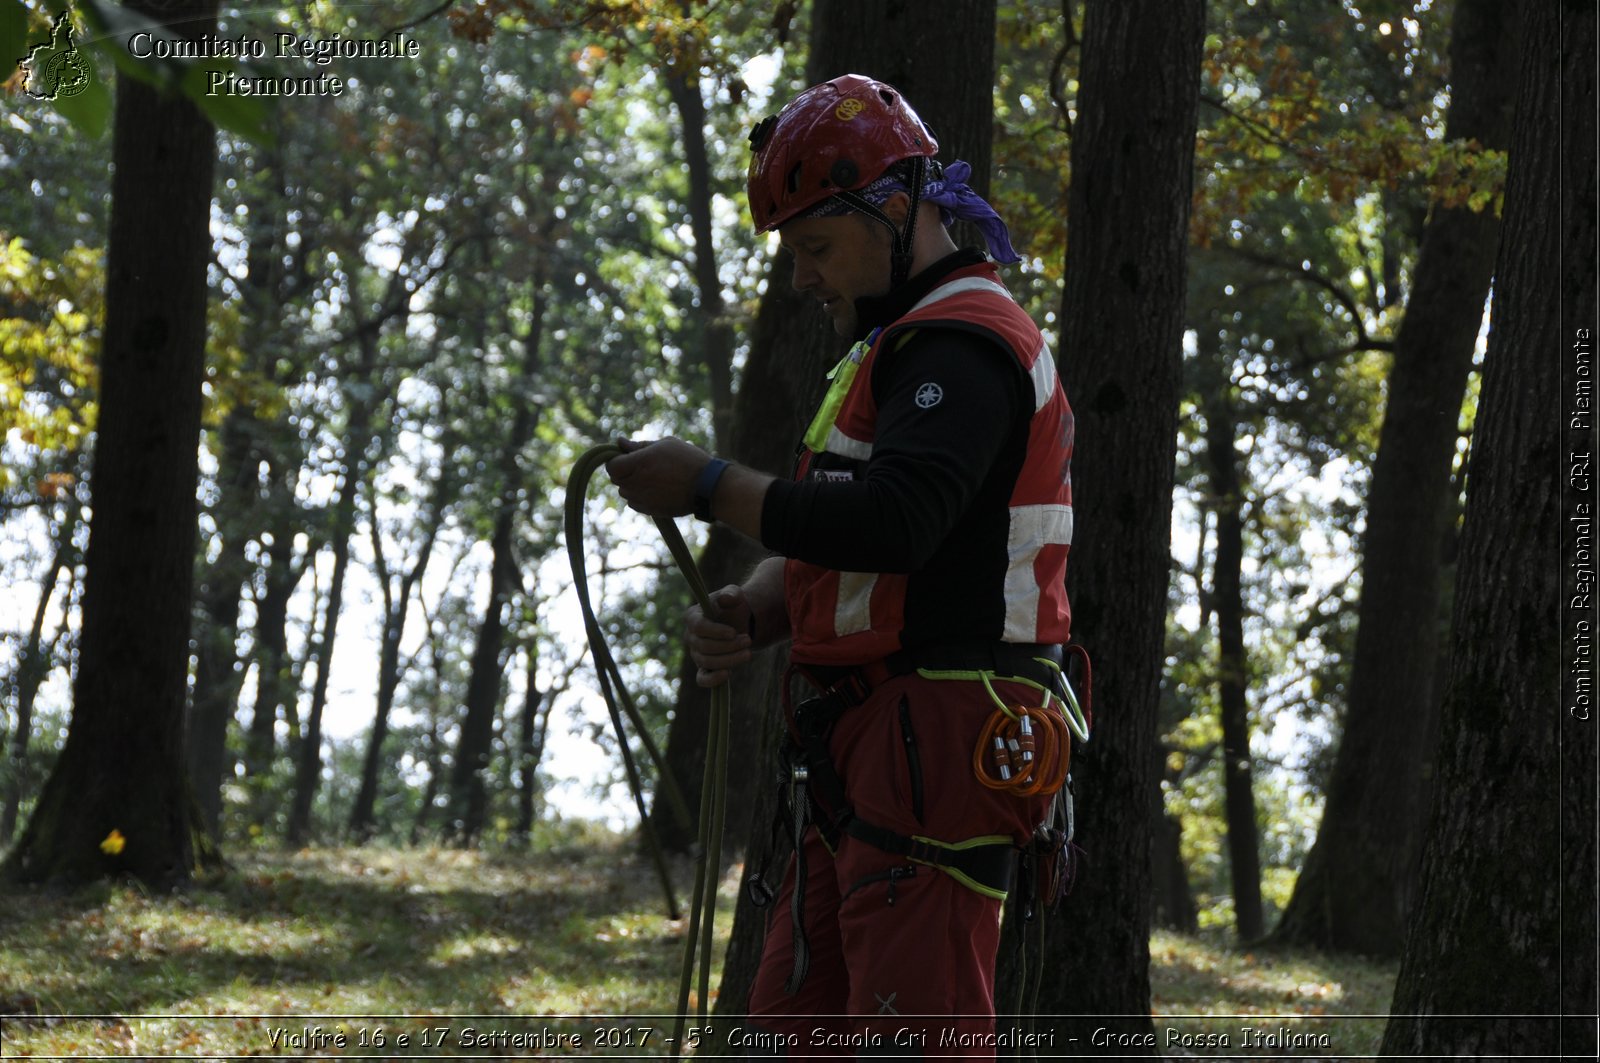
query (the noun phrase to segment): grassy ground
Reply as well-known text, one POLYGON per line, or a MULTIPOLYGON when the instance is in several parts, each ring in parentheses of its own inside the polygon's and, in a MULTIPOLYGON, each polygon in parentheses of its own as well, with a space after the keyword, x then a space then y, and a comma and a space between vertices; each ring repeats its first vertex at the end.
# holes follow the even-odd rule
MULTIPOLYGON (((529 856, 360 849, 241 856, 225 880, 176 897, 150 897, 130 885, 104 886, 70 898, 30 892, 0 897, 0 1056, 21 1057, 316 1055, 377 1058, 401 1056, 658 1054, 672 1022, 541 1020, 533 1016, 658 1014, 674 1008, 684 924, 667 920, 652 869, 608 836, 594 836, 529 856)), ((1280 1037, 1252 1054, 1364 1054, 1375 1051, 1383 1020, 1329 1018, 1383 1012, 1394 970, 1319 957, 1246 954, 1193 939, 1159 934, 1152 942, 1152 974, 1158 1043, 1168 1055, 1222 1056, 1214 1037, 1226 1034, 1232 1052, 1250 1051, 1243 1025, 1280 1037), (1331 1048, 1287 1044, 1279 1031, 1329 1034, 1331 1048)), ((719 918, 720 946, 731 910, 730 878, 719 918)))
POLYGON ((1151 940, 1152 1006, 1158 1045, 1167 1055, 1371 1056, 1378 1052, 1398 965, 1315 953, 1243 951, 1217 942, 1158 932, 1151 940))

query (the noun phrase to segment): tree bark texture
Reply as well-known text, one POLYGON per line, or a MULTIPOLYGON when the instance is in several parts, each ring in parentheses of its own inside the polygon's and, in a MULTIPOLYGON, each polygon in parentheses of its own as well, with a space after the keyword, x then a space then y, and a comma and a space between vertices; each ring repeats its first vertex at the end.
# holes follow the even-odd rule
POLYGON ((1078 114, 1073 133, 1066 272, 1059 360, 1065 390, 1076 413, 1076 446, 1073 464, 1075 531, 1068 576, 1075 639, 1085 643, 1095 660, 1095 735, 1074 759, 1078 841, 1083 853, 1074 891, 1065 899, 1047 943, 1040 1011, 1057 1013, 1058 1032, 1086 1044, 1096 1026, 1138 1035, 1151 1032, 1149 978, 1151 796, 1169 570, 1169 527, 1176 447, 1190 199, 1204 25, 1202 0, 1089 0, 1085 14, 1078 114))
MULTIPOLYGON (((1402 945, 1415 886, 1437 731, 1439 692, 1434 684, 1443 620, 1444 542, 1454 534, 1453 466, 1464 393, 1491 278, 1499 223, 1492 212, 1439 206, 1426 223, 1404 320, 1397 335, 1384 421, 1368 491, 1359 622, 1343 738, 1332 771, 1322 823, 1276 935, 1283 942, 1378 956, 1396 957, 1402 945)), ((1445 135, 1502 150, 1507 146, 1517 58, 1516 39, 1525 6, 1490 0, 1458 0, 1451 29, 1451 100, 1445 135)))
MULTIPOLYGON (((199 860, 214 856, 196 830, 183 746, 197 512, 198 450, 205 349, 210 207, 215 154, 214 129, 190 101, 124 77, 117 88, 112 149, 115 162, 107 260, 106 306, 82 621, 81 649, 69 736, 24 832, 3 869, 4 878, 69 883, 125 874, 159 887, 188 882, 199 860)), ((157 15, 184 36, 213 31, 216 0, 162 4, 157 15)))
POLYGON ((1381 1053, 1441 1058, 1595 1057, 1595 733, 1593 720, 1576 720, 1561 701, 1562 570, 1557 564, 1562 488, 1568 482, 1560 372, 1572 339, 1562 319, 1593 329, 1595 318, 1595 7, 1588 3, 1525 5, 1527 21, 1488 350, 1467 488, 1468 500, 1458 569, 1436 788, 1423 859, 1420 888, 1381 1053), (1588 1017, 1560 1023, 1560 1013, 1588 1017))
MULTIPOLYGON (((939 138, 941 160, 965 159, 973 166, 973 188, 987 187, 993 131, 995 1, 990 0, 944 5, 935 19, 921 6, 897 0, 817 0, 813 8, 806 76, 808 86, 849 72, 872 76, 897 87, 939 138)), ((775 262, 757 315, 751 349, 735 401, 730 457, 781 476, 791 473, 795 447, 823 391, 824 375, 844 352, 844 343, 831 331, 814 299, 794 291, 786 271, 775 262)), ((749 665, 734 692, 736 746, 741 733, 761 743, 745 763, 755 763, 746 865, 716 1009, 719 1016, 743 1013, 762 945, 767 913, 750 903, 749 882, 768 850, 777 793, 777 751, 783 728, 776 721, 779 679, 788 655, 781 650, 749 665)), ((706 551, 705 567, 728 575, 719 583, 707 577, 712 588, 741 577, 767 552, 726 529, 716 529, 706 551), (719 559, 713 550, 734 553, 732 561, 719 559)), ((690 681, 682 684, 673 727, 695 724, 703 752, 707 697, 690 681)), ((768 871, 775 884, 787 857, 786 838, 770 856, 768 871)), ((698 771, 679 779, 698 790, 698 771)), ((806 86, 790 86, 783 103, 806 86)))

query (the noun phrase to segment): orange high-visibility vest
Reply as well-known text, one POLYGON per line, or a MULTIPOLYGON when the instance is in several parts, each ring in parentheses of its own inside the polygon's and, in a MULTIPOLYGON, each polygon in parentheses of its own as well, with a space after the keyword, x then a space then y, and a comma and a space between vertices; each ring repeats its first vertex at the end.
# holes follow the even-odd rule
MULTIPOLYGON (((913 329, 936 327, 969 331, 994 341, 1014 356, 1032 381, 1034 402, 1023 463, 1010 495, 1005 557, 973 558, 971 563, 993 570, 993 593, 1003 599, 1003 619, 998 630, 971 633, 974 641, 1059 644, 1067 642, 1071 615, 1063 583, 1073 524, 1070 469, 1075 420, 1056 374, 1055 362, 1040 331, 997 279, 998 268, 987 262, 953 272, 906 314, 851 351, 835 371, 835 385, 807 436, 796 479, 806 479, 819 452, 870 465, 878 410, 871 389, 872 369, 880 352, 913 329)), ((875 661, 902 648, 907 590, 918 574, 840 572, 790 558, 785 567, 786 601, 793 633, 792 659, 801 663, 851 665, 875 661)))

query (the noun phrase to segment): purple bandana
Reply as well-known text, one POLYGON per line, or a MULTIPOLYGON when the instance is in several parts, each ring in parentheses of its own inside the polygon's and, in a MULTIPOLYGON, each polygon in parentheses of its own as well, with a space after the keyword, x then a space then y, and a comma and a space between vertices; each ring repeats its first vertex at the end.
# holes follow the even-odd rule
MULTIPOLYGON (((945 167, 942 176, 925 184, 921 196, 923 201, 937 204, 941 209, 941 219, 946 228, 958 220, 971 221, 982 231, 990 255, 997 261, 1010 264, 1020 261, 1021 257, 1011 245, 1006 225, 991 206, 966 183, 971 174, 971 164, 957 160, 945 167)), ((896 192, 910 193, 898 165, 887 173, 856 193, 879 208, 896 192)), ((804 216, 809 217, 831 217, 851 212, 853 208, 841 199, 831 196, 804 216)))

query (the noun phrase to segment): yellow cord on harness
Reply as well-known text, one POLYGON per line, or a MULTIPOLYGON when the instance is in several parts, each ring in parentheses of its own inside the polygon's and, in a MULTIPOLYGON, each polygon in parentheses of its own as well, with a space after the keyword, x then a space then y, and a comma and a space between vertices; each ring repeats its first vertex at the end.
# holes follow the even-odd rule
MULTIPOLYGON (((568 479, 564 516, 568 555, 599 683, 616 731, 631 789, 666 893, 670 918, 680 918, 661 848, 644 807, 642 788, 623 725, 625 714, 658 769, 662 791, 682 823, 688 823, 687 806, 624 685, 618 667, 607 646, 590 601, 582 543, 584 506, 590 479, 603 464, 623 452, 615 444, 601 444, 582 454, 568 479)), ((727 684, 712 689, 704 780, 701 795, 693 895, 681 969, 672 1055, 675 1059, 687 1025, 690 991, 698 965, 697 1017, 703 1026, 707 1015, 716 895, 715 870, 719 868, 726 815, 726 787, 731 710, 727 684)), ((656 518, 657 527, 702 610, 711 610, 708 592, 691 553, 672 519, 656 518)))
POLYGON ((1034 660, 1056 672, 1061 692, 1021 676, 1002 676, 990 670, 964 671, 917 670, 925 678, 941 680, 978 680, 998 708, 986 721, 972 754, 973 773, 984 786, 1023 797, 1057 793, 1065 783, 1070 766, 1071 742, 1075 734, 1081 742, 1088 740, 1089 726, 1075 693, 1056 662, 1042 656, 1034 660), (992 686, 995 679, 1021 684, 1043 692, 1044 700, 1038 707, 1009 705, 992 686))

